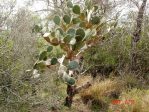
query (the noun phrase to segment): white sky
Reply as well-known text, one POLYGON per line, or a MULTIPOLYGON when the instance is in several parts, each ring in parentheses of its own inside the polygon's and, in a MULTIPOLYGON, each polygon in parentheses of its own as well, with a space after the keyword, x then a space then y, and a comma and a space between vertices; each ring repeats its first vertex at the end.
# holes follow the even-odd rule
MULTIPOLYGON (((45 6, 46 8, 46 5, 44 1, 37 1, 35 0, 34 5, 32 6, 26 6, 26 5, 29 0, 17 0, 17 8, 26 7, 28 7, 30 10, 35 11, 39 10, 44 9, 45 6)), ((132 11, 137 11, 136 5, 135 7, 134 4, 132 8, 132 6, 130 7, 128 7, 128 4, 125 4, 125 5, 118 7, 118 10, 124 9, 123 10, 121 14, 121 16, 127 14, 128 12, 134 10, 132 11)), ((147 8, 146 11, 149 12, 147 10, 149 9, 146 7, 147 8)), ((118 1, 120 0, 116 0, 114 1, 118 1)), ((149 2, 149 0, 148 0, 148 4, 149 2)), ((130 1, 129 5, 131 3, 130 1)), ((141 1, 142 1, 143 0, 139 0, 141 1)), ((142 2, 139 3, 141 4, 142 2)))
MULTIPOLYGON (((28 8, 31 9, 33 11, 35 11, 40 10, 44 8, 44 6, 46 6, 44 2, 42 1, 35 1, 34 5, 31 7, 28 8)), ((17 0, 17 8, 26 7, 26 5, 25 7, 26 3, 30 0, 17 0)), ((124 8, 126 9, 126 7, 123 7, 124 8)), ((119 0, 117 0, 117 1, 118 1, 119 0)), ((126 5, 125 4, 125 6, 126 6, 126 5)), ((127 9, 128 11, 128 8, 127 9)), ((121 8, 122 8, 122 7, 121 7, 121 8)))
MULTIPOLYGON (((32 7, 28 7, 33 11, 40 10, 44 8, 45 4, 43 1, 36 1, 32 7)), ((29 0, 17 0, 17 8, 26 7, 27 3, 29 0)))

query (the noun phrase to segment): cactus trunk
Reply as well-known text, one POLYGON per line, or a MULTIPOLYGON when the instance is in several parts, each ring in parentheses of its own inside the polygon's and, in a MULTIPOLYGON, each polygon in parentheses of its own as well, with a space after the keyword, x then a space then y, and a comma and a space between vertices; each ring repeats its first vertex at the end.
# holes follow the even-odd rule
POLYGON ((73 96, 74 98, 75 94, 78 94, 82 89, 86 89, 92 85, 88 82, 87 83, 81 86, 76 88, 76 86, 72 85, 74 86, 68 85, 67 86, 67 97, 65 99, 65 104, 64 105, 70 108, 72 104, 73 100, 73 96))
POLYGON ((74 95, 75 95, 75 86, 67 85, 67 97, 65 99, 65 106, 70 107, 71 107, 74 95))

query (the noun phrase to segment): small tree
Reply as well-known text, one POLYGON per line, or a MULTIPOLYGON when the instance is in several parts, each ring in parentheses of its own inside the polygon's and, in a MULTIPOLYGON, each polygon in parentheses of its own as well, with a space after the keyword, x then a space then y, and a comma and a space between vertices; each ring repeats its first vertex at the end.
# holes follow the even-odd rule
POLYGON ((134 30, 131 42, 131 68, 132 70, 136 70, 137 68, 136 69, 137 62, 136 64, 137 60, 137 45, 141 37, 142 27, 143 20, 144 16, 145 9, 147 1, 148 0, 143 0, 141 6, 140 6, 136 22, 137 24, 135 28, 135 32, 134 30))
POLYGON ((44 39, 51 45, 48 46, 46 51, 41 52, 38 59, 33 68, 34 68, 34 74, 38 76, 38 73, 45 69, 46 67, 50 68, 50 67, 59 63, 59 67, 58 74, 63 81, 67 84, 67 96, 65 100, 65 106, 71 107, 73 96, 79 92, 82 88, 87 88, 91 85, 90 84, 89 82, 79 87, 76 86, 76 80, 73 76, 75 70, 79 70, 80 67, 79 62, 77 59, 77 56, 82 53, 87 49, 92 46, 98 44, 102 37, 103 36, 99 34, 101 34, 103 23, 101 23, 102 16, 102 12, 98 6, 94 6, 90 0, 86 0, 84 7, 76 4, 73 4, 71 1, 67 0, 66 5, 66 9, 63 14, 60 14, 63 16, 56 15, 53 19, 53 21, 56 27, 53 28, 53 31, 43 34, 44 39), (57 46, 60 46, 61 50, 64 51, 63 55, 61 58, 55 57, 49 58, 49 53, 54 49, 52 48, 57 46))

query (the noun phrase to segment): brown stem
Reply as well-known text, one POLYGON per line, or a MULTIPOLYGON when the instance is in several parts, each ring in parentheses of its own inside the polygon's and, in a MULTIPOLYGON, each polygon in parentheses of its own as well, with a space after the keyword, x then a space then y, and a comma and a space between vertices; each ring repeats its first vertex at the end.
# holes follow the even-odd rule
POLYGON ((67 95, 68 95, 65 100, 65 104, 64 105, 68 107, 71 107, 73 98, 75 94, 75 90, 76 86, 67 85, 67 95))
POLYGON ((67 85, 67 95, 68 95, 65 100, 65 104, 64 105, 68 107, 71 107, 73 100, 74 95, 79 93, 82 89, 86 89, 92 85, 88 82, 87 83, 83 85, 78 87, 69 85, 67 85))

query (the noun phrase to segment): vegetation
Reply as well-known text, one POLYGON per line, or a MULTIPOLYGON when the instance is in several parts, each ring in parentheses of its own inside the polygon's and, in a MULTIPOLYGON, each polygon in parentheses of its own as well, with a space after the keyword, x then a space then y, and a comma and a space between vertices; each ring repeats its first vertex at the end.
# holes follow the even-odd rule
POLYGON ((17 8, 18 4, 18 1, 7 0, 5 1, 0 1, 0 16, 0 87, 0 111, 5 112, 84 112, 149 112, 149 102, 148 98, 149 94, 149 37, 149 24, 148 3, 149 1, 145 0, 140 1, 136 0, 125 1, 121 0, 116 1, 92 0, 80 0, 76 1, 72 0, 29 0, 23 3, 25 7, 17 8), (43 9, 37 10, 31 10, 39 3, 43 9), (133 8, 139 10, 121 10, 124 6, 133 8))

